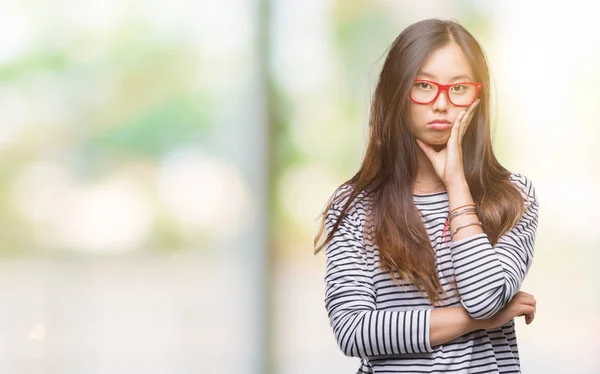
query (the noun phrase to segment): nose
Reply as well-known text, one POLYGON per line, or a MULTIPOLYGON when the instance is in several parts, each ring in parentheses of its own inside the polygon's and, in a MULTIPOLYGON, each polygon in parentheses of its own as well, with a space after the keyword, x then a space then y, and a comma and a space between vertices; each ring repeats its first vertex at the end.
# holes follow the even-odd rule
POLYGON ((442 90, 438 95, 437 99, 434 101, 433 106, 433 110, 436 111, 446 111, 449 103, 446 90, 442 90))

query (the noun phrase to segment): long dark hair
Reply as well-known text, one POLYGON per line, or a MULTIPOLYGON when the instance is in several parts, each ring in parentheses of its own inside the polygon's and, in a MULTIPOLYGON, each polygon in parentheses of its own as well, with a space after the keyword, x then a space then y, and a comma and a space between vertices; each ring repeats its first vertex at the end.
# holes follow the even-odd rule
POLYGON ((395 272, 404 280, 414 284, 421 292, 425 292, 433 304, 441 300, 439 290, 446 294, 442 287, 436 269, 434 251, 418 210, 413 202, 413 188, 418 168, 418 146, 408 126, 409 89, 420 67, 432 52, 451 43, 455 43, 462 49, 471 65, 475 80, 484 84, 479 96, 480 102, 462 141, 464 171, 483 229, 493 246, 500 236, 516 225, 524 211, 523 198, 510 179, 510 172, 499 163, 493 152, 490 133, 490 81, 489 70, 485 55, 477 40, 462 25, 450 20, 428 19, 413 24, 404 29, 392 44, 384 63, 371 103, 368 144, 363 161, 357 173, 339 187, 350 186, 348 195, 343 194, 329 201, 322 213, 321 227, 314 240, 315 255, 331 240, 341 221, 361 193, 369 199, 372 205, 365 229, 372 231, 372 240, 379 250, 381 270, 388 271, 396 282, 395 272), (330 207, 343 199, 347 199, 339 218, 325 240, 319 245, 324 231, 326 214, 330 207))

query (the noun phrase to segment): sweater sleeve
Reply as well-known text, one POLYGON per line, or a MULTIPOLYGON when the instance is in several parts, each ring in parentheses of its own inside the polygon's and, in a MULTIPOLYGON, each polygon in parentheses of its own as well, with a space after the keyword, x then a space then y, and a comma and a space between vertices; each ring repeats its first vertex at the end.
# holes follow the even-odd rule
POLYGON ((450 250, 462 304, 473 319, 486 319, 492 316, 505 306, 520 289, 523 281, 533 262, 535 236, 537 232, 539 203, 532 182, 523 175, 517 174, 513 183, 519 184, 528 194, 529 204, 519 222, 510 230, 501 236, 495 246, 492 246, 485 233, 475 235, 455 241, 450 244, 450 250))
MULTIPOLYGON (((430 319, 431 309, 402 311, 388 310, 376 310, 376 297, 374 285, 367 264, 366 248, 363 242, 361 228, 357 214, 345 216, 330 242, 326 245, 325 306, 333 332, 339 347, 346 356, 366 358, 370 356, 397 354, 433 352, 430 342, 430 319)), ((341 212, 335 208, 331 208, 326 215, 326 229, 330 232, 341 212)))

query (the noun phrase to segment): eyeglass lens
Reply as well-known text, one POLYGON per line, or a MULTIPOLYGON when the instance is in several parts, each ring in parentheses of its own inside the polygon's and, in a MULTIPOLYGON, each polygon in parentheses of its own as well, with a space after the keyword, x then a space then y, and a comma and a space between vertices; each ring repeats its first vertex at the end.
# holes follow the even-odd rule
MULTIPOLYGON (((449 99, 452 104, 457 105, 470 105, 474 100, 477 92, 475 84, 462 83, 451 86, 448 90, 449 99)), ((423 82, 414 82, 410 92, 412 100, 413 100, 419 103, 430 103, 437 95, 439 88, 434 84, 423 82)))

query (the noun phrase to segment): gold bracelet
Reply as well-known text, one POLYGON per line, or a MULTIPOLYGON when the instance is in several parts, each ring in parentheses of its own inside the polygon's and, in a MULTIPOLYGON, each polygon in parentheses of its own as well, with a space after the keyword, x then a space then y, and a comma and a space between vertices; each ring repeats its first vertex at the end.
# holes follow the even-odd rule
POLYGON ((478 226, 482 227, 482 223, 480 222, 472 222, 474 223, 469 223, 458 227, 452 234, 451 232, 451 240, 456 233, 463 228, 474 225, 480 225, 478 226))
POLYGON ((449 219, 448 221, 450 222, 455 218, 460 215, 465 215, 472 214, 476 215, 477 213, 475 211, 471 211, 469 212, 465 212, 458 214, 457 214, 450 218, 449 219))
POLYGON ((453 213, 449 215, 449 220, 451 220, 455 217, 462 214, 470 212, 472 212, 476 213, 476 209, 474 208, 466 208, 459 211, 453 212, 453 213))
POLYGON ((475 203, 470 203, 472 204, 468 204, 457 207, 449 211, 451 212, 448 213, 451 213, 460 208, 467 207, 467 206, 471 206, 475 207, 475 203))

